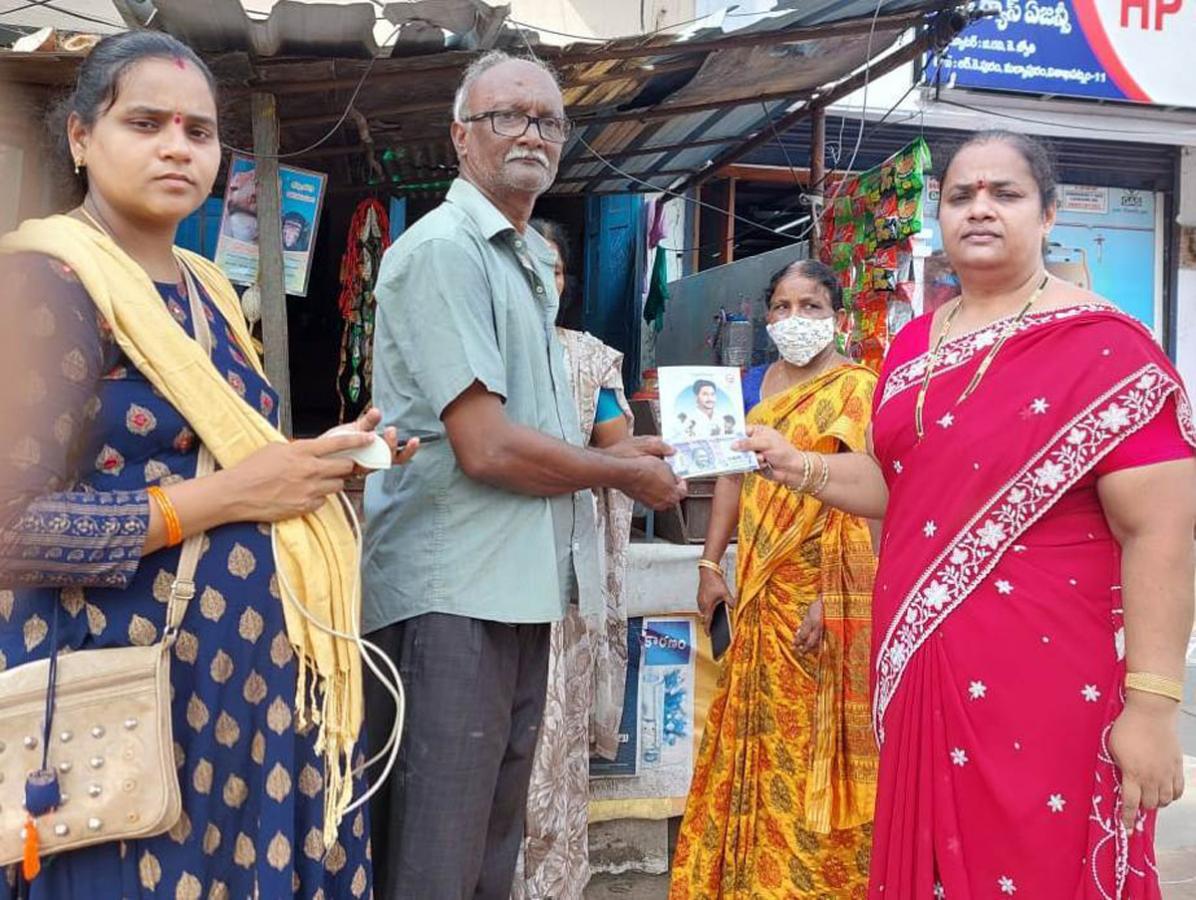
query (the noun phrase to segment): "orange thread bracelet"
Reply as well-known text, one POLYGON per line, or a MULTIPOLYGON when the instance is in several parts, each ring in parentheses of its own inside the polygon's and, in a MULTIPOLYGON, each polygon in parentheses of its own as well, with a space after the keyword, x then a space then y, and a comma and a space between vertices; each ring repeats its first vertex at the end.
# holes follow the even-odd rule
POLYGON ((152 486, 147 489, 148 495, 153 499, 163 516, 167 532, 166 545, 173 548, 183 542, 183 533, 181 523, 176 510, 172 503, 161 488, 157 486, 152 486))

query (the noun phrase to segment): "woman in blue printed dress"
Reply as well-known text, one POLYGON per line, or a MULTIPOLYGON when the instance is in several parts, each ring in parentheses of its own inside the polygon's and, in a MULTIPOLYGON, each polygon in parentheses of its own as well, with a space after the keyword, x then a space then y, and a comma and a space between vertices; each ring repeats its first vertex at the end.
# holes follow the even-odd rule
MULTIPOLYGON (((0 308, 0 588, 0 671, 48 656, 54 604, 58 604, 59 648, 78 650, 153 643, 161 638, 170 585, 179 560, 162 508, 146 491, 157 485, 178 514, 184 536, 206 532, 192 600, 172 656, 173 730, 184 812, 170 832, 149 839, 106 843, 42 859, 41 873, 27 884, 16 865, 0 871, 0 899, 69 900, 73 898, 361 898, 371 893, 366 809, 345 816, 329 849, 323 840, 326 771, 313 728, 301 729, 294 709, 298 666, 279 597, 269 523, 312 512, 343 487, 353 463, 322 458, 331 452, 364 445, 380 419, 376 410, 364 416, 355 433, 265 446, 235 466, 195 479, 199 442, 188 422, 128 359, 76 273, 52 256, 21 252, 0 257, 0 308)), ((193 52, 167 35, 143 31, 107 38, 84 61, 64 125, 74 163, 85 172, 87 196, 73 215, 100 227, 146 272, 173 318, 194 339, 190 302, 172 245, 177 224, 201 204, 211 191, 220 161, 213 76, 193 52)), ((276 423, 278 397, 253 366, 211 296, 199 297, 212 334, 212 364, 252 409, 276 423)))

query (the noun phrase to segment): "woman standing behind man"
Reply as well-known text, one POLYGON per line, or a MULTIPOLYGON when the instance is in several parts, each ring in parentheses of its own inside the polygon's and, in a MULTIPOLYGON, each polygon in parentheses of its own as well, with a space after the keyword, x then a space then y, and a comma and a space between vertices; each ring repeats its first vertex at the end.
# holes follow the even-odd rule
MULTIPOLYGON (((328 455, 369 444, 381 414, 371 409, 353 432, 288 443, 276 429, 277 395, 263 376, 231 284, 211 262, 173 246, 177 225, 209 197, 221 160, 214 78, 189 47, 159 32, 139 31, 104 38, 82 64, 57 134, 87 195, 69 214, 28 222, 0 242, 4 293, 0 311, 0 588, 0 666, 10 671, 58 652, 151 645, 161 641, 182 568, 180 543, 198 551, 193 593, 171 651, 171 717, 183 812, 167 833, 135 840, 110 840, 50 857, 24 881, 19 865, 0 873, 0 899, 38 900, 164 896, 183 898, 369 897, 372 880, 365 809, 343 817, 362 755, 354 745, 362 724, 361 658, 352 642, 330 637, 283 604, 301 605, 316 619, 352 629, 359 575, 353 533, 331 496, 341 491, 354 463, 328 455), (211 456, 220 469, 202 473, 211 456)), ((83 736, 55 730, 49 759, 63 774, 87 750, 83 736)), ((9 754, 39 750, 37 738, 5 735, 9 754)), ((122 823, 92 819, 88 828, 117 830, 122 823)), ((33 828, 48 835, 54 817, 44 815, 33 828)), ((94 776, 96 798, 111 766, 94 776)))
MULTIPOLYGON (((563 620, 552 627, 546 705, 529 789, 524 844, 512 892, 513 900, 579 900, 589 879, 588 845, 589 761, 591 753, 610 758, 616 754, 627 661, 627 623, 622 591, 633 504, 630 498, 613 490, 595 491, 599 540, 605 557, 606 614, 602 621, 587 621, 572 604, 563 620)), ((554 222, 534 218, 530 223, 556 251, 555 283, 561 303, 556 332, 562 344, 584 439, 593 447, 608 447, 630 436, 632 418, 625 399, 621 373, 622 355, 587 333, 560 326, 570 310, 566 291, 569 243, 563 228, 554 222)))
MULTIPOLYGON (((1043 147, 1025 135, 990 131, 973 137, 946 161, 939 218, 945 249, 963 289, 959 300, 905 326, 890 349, 875 401, 873 452, 813 459, 831 470, 822 497, 837 508, 885 519, 875 597, 874 714, 881 755, 870 898, 1032 898, 1150 900, 1161 897, 1153 850, 1155 811, 1183 793, 1183 773, 1177 723, 1193 609, 1193 529, 1196 524, 1196 466, 1191 408, 1175 370, 1144 328, 1097 296, 1047 275, 1042 250, 1057 213, 1054 175, 1043 147)), ((747 442, 781 483, 798 484, 810 460, 773 431, 758 428, 747 442)))
MULTIPOLYGON (((671 900, 821 897, 854 898, 865 895, 877 759, 868 714, 869 616, 875 564, 867 522, 824 505, 820 497, 828 472, 813 463, 804 471, 799 492, 777 484, 757 473, 719 478, 701 567, 698 605, 708 624, 717 602, 734 603, 734 637, 723 663, 718 693, 711 706, 674 859, 671 900), (738 524, 738 600, 733 600, 719 565, 738 524)), ((844 317, 841 290, 831 269, 816 261, 799 261, 775 273, 766 293, 768 332, 782 355, 778 362, 749 371, 744 386, 748 425, 769 426, 795 452, 862 452, 876 376, 838 354, 833 338, 844 317)))

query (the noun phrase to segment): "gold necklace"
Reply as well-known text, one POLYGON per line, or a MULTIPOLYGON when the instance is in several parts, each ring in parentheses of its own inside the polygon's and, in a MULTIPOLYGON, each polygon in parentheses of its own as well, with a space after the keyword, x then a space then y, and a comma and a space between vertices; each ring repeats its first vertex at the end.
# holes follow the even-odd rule
POLYGON ((86 208, 86 201, 79 206, 79 211, 89 224, 102 233, 111 238, 112 236, 112 231, 102 219, 98 217, 98 210, 95 216, 86 208))
MULTIPOLYGON (((1010 338, 1033 304, 1040 298, 1049 281, 1049 274, 1044 274, 1040 283, 1016 316, 1008 322, 966 387, 956 401, 956 406, 971 395, 978 386, 992 364, 994 359, 1006 341, 1010 338)), ((949 313, 931 354, 917 398, 915 412, 915 428, 919 440, 924 437, 924 407, 930 383, 938 363, 940 351, 946 340, 953 322, 965 299, 961 296, 949 313)))
MULTIPOLYGON (((79 206, 78 210, 90 225, 111 239, 116 242, 115 234, 100 214, 97 206, 94 214, 86 208, 86 200, 79 206)), ((182 263, 177 253, 172 251, 178 273, 177 283, 185 285, 185 278, 182 263)))

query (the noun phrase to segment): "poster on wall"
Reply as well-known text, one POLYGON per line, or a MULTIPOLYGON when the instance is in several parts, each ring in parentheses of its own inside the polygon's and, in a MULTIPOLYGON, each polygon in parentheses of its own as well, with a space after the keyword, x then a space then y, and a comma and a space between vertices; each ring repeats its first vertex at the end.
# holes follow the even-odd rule
MULTIPOLYGON (((1059 203, 1056 224, 1049 237, 1047 267, 1055 275, 1101 295, 1159 335, 1162 324, 1157 313, 1161 287, 1158 283, 1161 246, 1157 230, 1159 197, 1151 192, 1119 188, 1065 184, 1059 186, 1059 203)), ((930 271, 935 260, 942 256, 942 242, 938 224, 937 184, 933 184, 928 195, 928 222, 932 254, 928 267, 927 281, 933 281, 930 271)), ((927 310, 938 304, 928 302, 927 310)))
POLYGON ((1181 12, 1182 3, 1177 0, 982 0, 979 7, 992 15, 969 26, 950 46, 939 62, 929 61, 928 75, 948 86, 1189 107, 1196 106, 1187 79, 1180 74, 1188 70, 1186 55, 1196 38, 1196 17, 1181 12))
POLYGON ((634 762, 626 759, 618 772, 600 772, 591 767, 591 775, 622 774, 637 777, 601 779, 592 784, 592 797, 598 800, 623 800, 649 798, 683 798, 688 794, 694 761, 696 659, 696 620, 687 616, 644 617, 639 635, 640 644, 639 669, 635 696, 629 701, 638 705, 638 722, 634 742, 634 762))
MULTIPOLYGON (((215 260, 234 284, 248 285, 256 282, 258 271, 258 253, 257 185, 254 158, 233 154, 225 193, 215 260)), ((306 297, 310 273, 312 252, 328 176, 321 173, 280 165, 282 234, 286 294, 306 297)))
POLYGON ((633 617, 627 620, 628 637, 627 642, 628 651, 624 690, 624 700, 617 739, 618 745, 615 758, 611 760, 591 755, 589 771, 592 778, 605 777, 632 777, 638 774, 639 752, 639 689, 643 618, 633 617))

